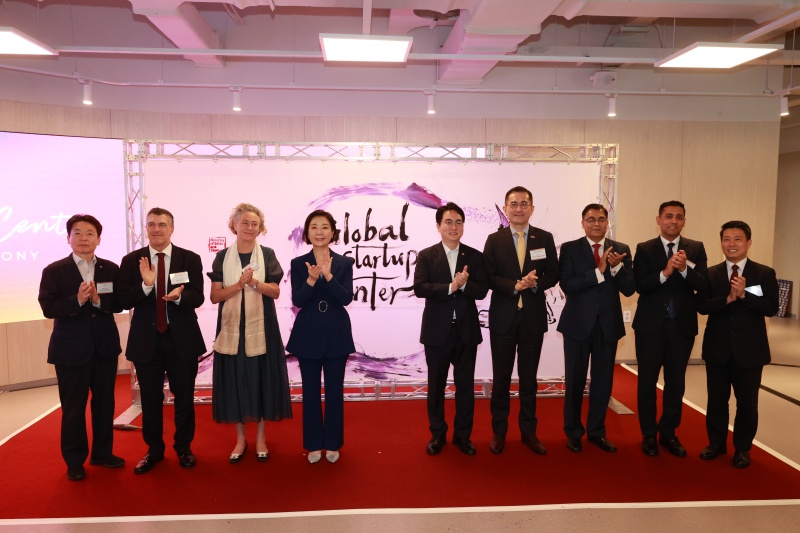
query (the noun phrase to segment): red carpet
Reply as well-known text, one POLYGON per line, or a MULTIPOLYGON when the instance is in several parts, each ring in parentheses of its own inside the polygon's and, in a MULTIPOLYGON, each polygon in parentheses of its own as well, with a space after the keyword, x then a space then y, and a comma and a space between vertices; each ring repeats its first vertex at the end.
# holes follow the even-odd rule
MULTIPOLYGON (((193 449, 199 460, 195 470, 181 470, 173 453, 148 474, 135 476, 132 468, 145 451, 140 432, 115 431, 115 452, 128 461, 124 469, 113 470, 87 465, 87 478, 80 482, 68 482, 58 446, 60 410, 53 413, 0 447, 3 482, 0 486, 1 518, 75 517, 90 516, 249 513, 362 508, 501 506, 593 502, 630 502, 783 499, 800 499, 800 473, 755 447, 750 469, 736 470, 730 465, 730 455, 711 462, 702 462, 697 455, 706 442, 703 416, 686 406, 679 434, 690 455, 682 460, 663 452, 657 459, 644 456, 640 450, 640 437, 636 415, 607 414, 608 437, 620 448, 618 454, 608 454, 587 443, 582 454, 568 452, 562 430, 562 400, 545 398, 538 402, 539 436, 548 448, 547 456, 536 456, 519 443, 517 431, 511 430, 505 453, 496 457, 487 450, 491 432, 488 400, 477 401, 473 439, 479 451, 476 457, 465 456, 449 443, 438 457, 428 457, 423 449, 429 437, 424 401, 383 401, 346 404, 346 441, 339 464, 308 464, 301 446, 300 405, 295 405, 295 419, 266 425, 271 458, 263 465, 254 459, 254 426, 250 426, 248 455, 236 466, 226 461, 235 441, 233 428, 211 422, 210 406, 197 406, 198 428, 193 449)), ((636 376, 618 367, 613 395, 622 403, 635 409, 636 376)), ((118 411, 129 405, 128 377, 118 380, 118 411)), ((452 418, 452 402, 447 402, 448 417, 452 418)), ((516 417, 516 403, 512 403, 512 419, 516 417)), ((165 408, 168 419, 172 408, 165 408)))

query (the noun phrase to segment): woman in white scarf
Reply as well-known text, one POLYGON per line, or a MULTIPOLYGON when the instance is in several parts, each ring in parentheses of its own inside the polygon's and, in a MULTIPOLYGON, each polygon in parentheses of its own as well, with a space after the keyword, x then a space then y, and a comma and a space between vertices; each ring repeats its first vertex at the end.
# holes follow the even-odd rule
POLYGON ((216 255, 211 274, 211 303, 219 303, 217 335, 214 345, 214 358, 212 396, 212 413, 215 420, 221 423, 236 423, 237 442, 229 458, 230 463, 239 463, 247 448, 245 422, 257 422, 256 457, 261 462, 266 461, 269 455, 265 439, 265 421, 292 417, 284 348, 277 322, 274 302, 280 295, 279 283, 284 275, 272 249, 258 245, 257 236, 266 233, 263 212, 249 204, 240 204, 232 211, 228 226, 237 238, 233 244, 216 255))

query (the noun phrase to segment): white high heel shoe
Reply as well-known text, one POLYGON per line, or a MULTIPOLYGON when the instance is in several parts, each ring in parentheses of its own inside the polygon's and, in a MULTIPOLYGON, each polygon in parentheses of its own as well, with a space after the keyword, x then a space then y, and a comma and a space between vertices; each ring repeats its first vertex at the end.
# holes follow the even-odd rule
POLYGON ((332 463, 336 463, 339 459, 340 455, 339 451, 332 451, 326 450, 326 458, 328 462, 332 463))
POLYGON ((307 456, 309 463, 314 464, 320 461, 321 460, 322 452, 321 450, 317 450, 319 451, 315 451, 309 452, 307 456))

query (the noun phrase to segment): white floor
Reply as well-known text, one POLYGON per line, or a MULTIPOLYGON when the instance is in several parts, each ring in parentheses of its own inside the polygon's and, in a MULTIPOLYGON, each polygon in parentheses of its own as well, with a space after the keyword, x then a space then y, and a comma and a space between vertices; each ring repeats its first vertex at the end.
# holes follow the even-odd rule
MULTIPOLYGON (((635 504, 593 504, 495 508, 383 510, 272 514, 268 515, 211 515, 195 516, 23 521, 0 520, 0 531, 85 532, 168 532, 204 533, 215 531, 233 531, 245 533, 260 531, 323 532, 328 533, 366 531, 550 531, 569 532, 573 531, 616 532, 622 531, 675 532, 691 528, 706 532, 797 531, 800 520, 800 500, 769 502, 702 502, 635 504)), ((800 464, 800 442, 797 430, 800 424, 800 320, 771 319, 770 338, 774 364, 765 368, 762 384, 776 393, 761 390, 758 442, 794 463, 800 464)), ((0 443, 59 404, 55 386, 0 394, 0 443)), ((686 402, 704 408, 706 402, 704 366, 691 364, 687 371, 686 402)))

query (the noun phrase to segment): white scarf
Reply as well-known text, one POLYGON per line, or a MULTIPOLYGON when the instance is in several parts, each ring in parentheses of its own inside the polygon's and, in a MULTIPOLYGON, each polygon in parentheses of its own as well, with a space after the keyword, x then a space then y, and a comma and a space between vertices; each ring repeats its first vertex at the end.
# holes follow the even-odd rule
MULTIPOLYGON (((222 303, 221 326, 220 331, 214 343, 214 350, 218 353, 232 355, 237 353, 239 344, 241 312, 241 299, 244 292, 245 322, 245 355, 249 357, 261 355, 267 353, 264 314, 262 295, 248 285, 243 291, 239 291, 222 303)), ((227 249, 223 263, 223 287, 229 287, 238 284, 243 270, 236 241, 227 249)), ((263 252, 257 242, 250 258, 250 263, 255 262, 260 266, 253 273, 253 280, 265 281, 265 275, 266 267, 263 252)))

